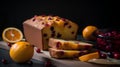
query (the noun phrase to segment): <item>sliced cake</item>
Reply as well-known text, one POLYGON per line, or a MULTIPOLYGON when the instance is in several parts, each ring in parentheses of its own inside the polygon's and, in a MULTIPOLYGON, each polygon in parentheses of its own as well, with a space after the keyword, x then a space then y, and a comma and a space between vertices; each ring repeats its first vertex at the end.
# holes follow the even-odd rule
POLYGON ((70 50, 88 50, 92 48, 93 46, 94 45, 89 43, 78 41, 66 40, 60 39, 50 38, 49 41, 48 45, 53 48, 57 49, 70 50))
POLYGON ((88 53, 88 50, 80 50, 82 51, 76 50, 62 50, 51 48, 49 48, 49 52, 51 57, 56 58, 66 58, 64 59, 71 58, 76 58, 80 56, 84 55, 88 53))
POLYGON ((49 38, 57 38, 61 39, 72 40, 76 39, 76 37, 78 29, 78 25, 75 23, 67 19, 62 18, 57 16, 36 16, 27 20, 23 23, 24 34, 27 41, 39 48, 44 50, 48 50, 48 42, 49 38))

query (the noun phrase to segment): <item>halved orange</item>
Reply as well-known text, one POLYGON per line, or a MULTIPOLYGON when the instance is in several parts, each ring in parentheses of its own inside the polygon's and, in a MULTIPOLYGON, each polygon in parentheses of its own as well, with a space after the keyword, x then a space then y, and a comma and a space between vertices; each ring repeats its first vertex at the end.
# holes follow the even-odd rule
POLYGON ((3 31, 2 36, 3 40, 10 43, 14 43, 19 41, 22 40, 23 36, 22 31, 20 29, 13 27, 7 27, 9 28, 5 28, 3 31))

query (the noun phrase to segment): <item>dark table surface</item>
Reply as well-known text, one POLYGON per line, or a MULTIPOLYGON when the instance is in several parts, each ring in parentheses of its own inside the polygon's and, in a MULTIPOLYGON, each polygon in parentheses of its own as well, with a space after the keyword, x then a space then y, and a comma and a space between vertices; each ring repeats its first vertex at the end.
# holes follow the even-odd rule
POLYGON ((4 49, 0 49, 0 67, 45 67, 45 63, 41 61, 38 61, 33 59, 29 60, 33 63, 32 64, 29 62, 23 63, 25 64, 20 64, 16 63, 13 61, 12 60, 9 55, 9 51, 4 49), (3 63, 2 61, 4 58, 7 62, 8 63, 3 63))
MULTIPOLYGON (((0 47, 0 67, 45 67, 45 62, 40 61, 33 59, 30 60, 30 62, 27 62, 22 64, 16 63, 13 61, 12 60, 9 55, 9 50, 1 49, 0 47), (5 64, 1 61, 4 59, 8 62, 5 64), (32 62, 32 63, 31 64, 31 62, 32 62)), ((0 38, 0 42, 2 39, 3 38, 0 38)))
MULTIPOLYGON (((12 60, 9 55, 9 51, 4 49, 1 49, 0 47, 0 67, 67 67, 65 66, 69 67, 67 66, 71 67, 84 67, 82 66, 87 67, 120 67, 120 65, 106 65, 96 64, 82 63, 82 61, 79 65, 77 61, 77 63, 73 63, 77 65, 72 65, 70 66, 70 64, 66 64, 69 62, 63 63, 62 63, 58 61, 57 63, 55 60, 53 65, 46 66, 46 62, 40 61, 33 59, 29 60, 33 63, 32 64, 28 62, 21 64, 17 63, 13 61, 12 60), (2 61, 4 58, 7 62, 8 63, 3 63, 2 61), (54 64, 55 64, 55 65, 54 66, 54 64)), ((73 60, 73 62, 74 62, 74 61, 73 60)))
POLYGON ((41 57, 41 59, 45 58, 44 57, 45 56, 43 55, 37 56, 35 53, 36 56, 35 57, 39 58, 39 59, 34 59, 36 58, 31 59, 30 62, 27 62, 22 64, 16 63, 13 61, 12 60, 9 55, 9 50, 7 50, 0 48, 0 67, 120 67, 120 65, 106 65, 96 64, 88 63, 84 62, 76 61, 73 60, 72 62, 68 60, 66 61, 67 60, 62 60, 51 58, 47 58, 50 59, 51 63, 52 62, 51 64, 53 65, 50 65, 46 66, 46 62, 48 62, 48 59, 47 61, 45 60, 43 61, 44 60, 41 61, 40 59, 39 61, 40 57, 41 57), (8 62, 6 64, 1 61, 4 59, 8 62), (31 61, 33 63, 30 63, 31 61), (43 56, 43 57, 42 57, 40 56, 43 56))

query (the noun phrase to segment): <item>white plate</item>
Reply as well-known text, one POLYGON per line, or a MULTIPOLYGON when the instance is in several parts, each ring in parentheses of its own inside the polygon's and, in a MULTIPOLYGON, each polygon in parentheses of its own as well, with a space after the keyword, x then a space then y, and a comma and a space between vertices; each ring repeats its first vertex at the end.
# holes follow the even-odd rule
POLYGON ((120 62, 118 61, 114 61, 107 59, 92 59, 88 61, 88 62, 92 63, 101 64, 114 65, 120 65, 120 62))

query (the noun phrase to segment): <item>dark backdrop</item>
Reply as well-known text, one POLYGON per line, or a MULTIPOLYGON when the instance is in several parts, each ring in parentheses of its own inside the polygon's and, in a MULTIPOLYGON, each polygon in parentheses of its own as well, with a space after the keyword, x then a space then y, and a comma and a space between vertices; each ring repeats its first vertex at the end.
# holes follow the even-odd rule
POLYGON ((114 0, 113 1, 109 0, 27 0, 21 1, 14 0, 16 1, 10 0, 11 1, 3 0, 4 1, 0 0, 3 2, 0 2, 0 30, 1 34, 4 28, 9 27, 11 26, 16 27, 22 30, 23 30, 22 24, 25 20, 34 16, 35 15, 57 15, 61 17, 66 18, 77 23, 80 27, 80 33, 84 27, 88 25, 94 25, 98 27, 99 28, 115 28, 119 29, 120 24, 119 15, 119 2, 118 2, 114 0))

